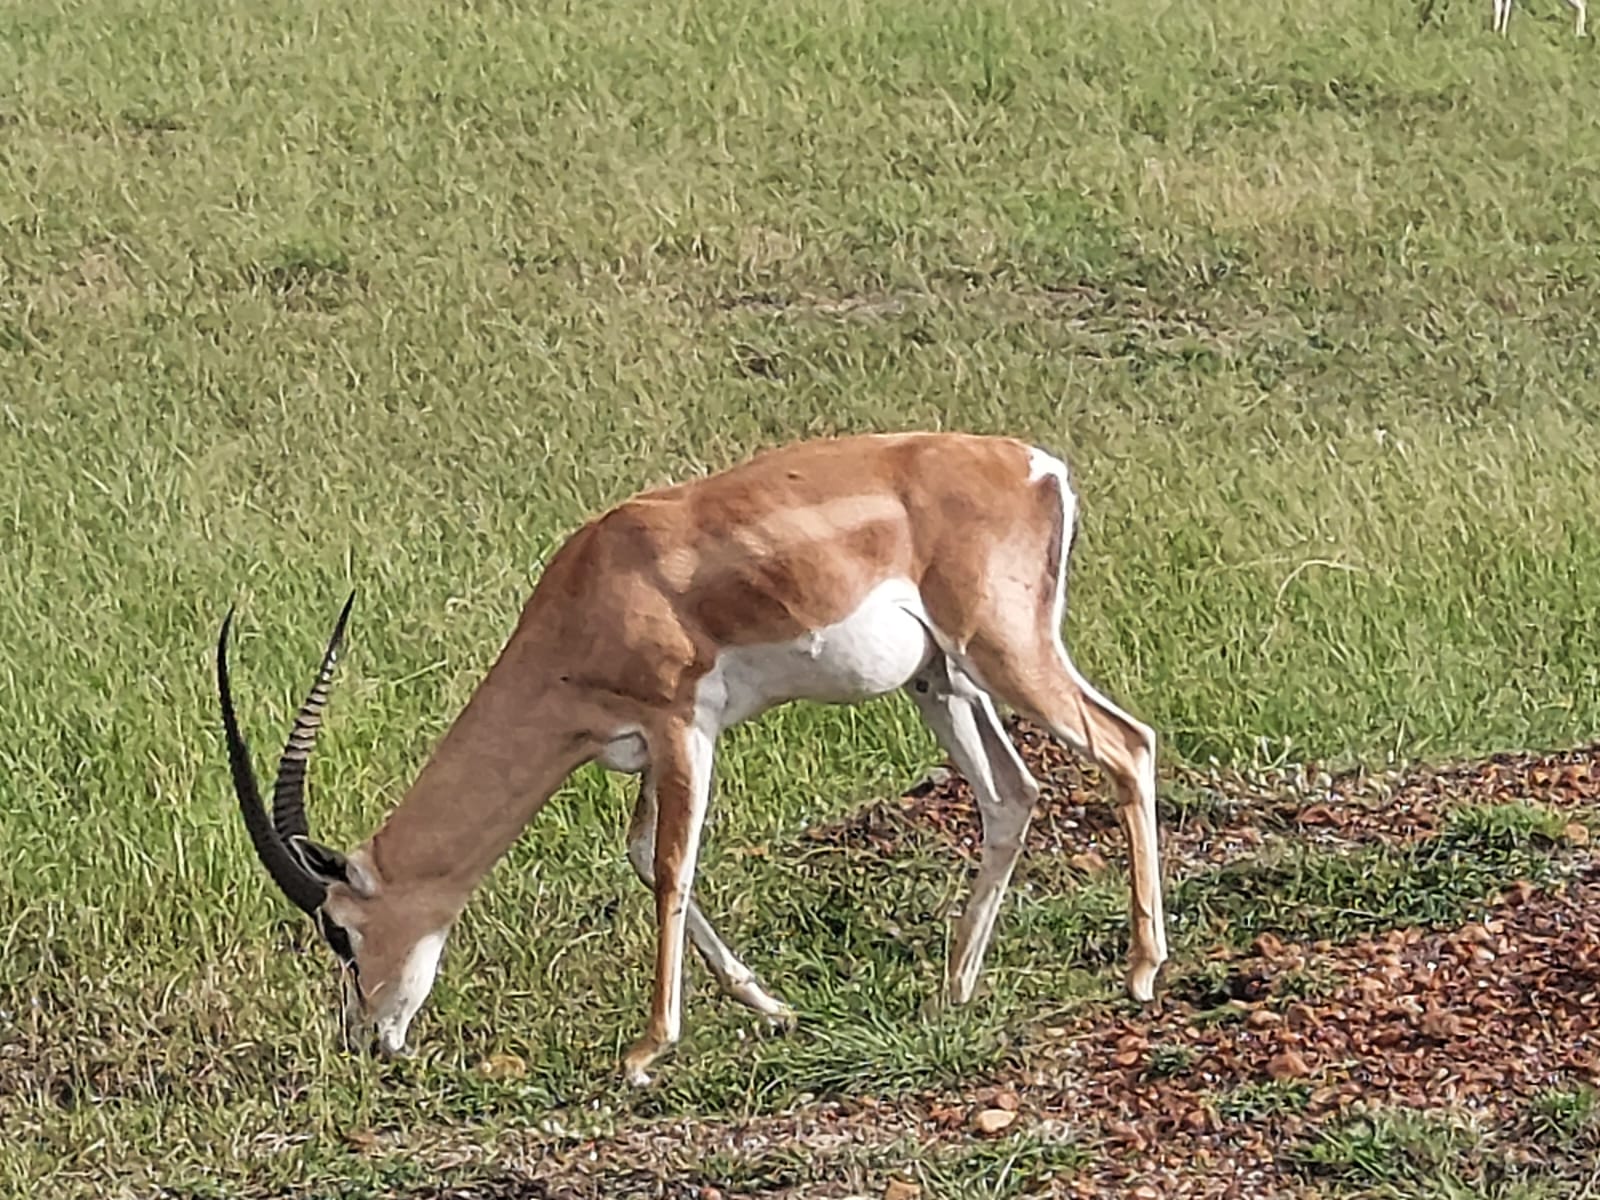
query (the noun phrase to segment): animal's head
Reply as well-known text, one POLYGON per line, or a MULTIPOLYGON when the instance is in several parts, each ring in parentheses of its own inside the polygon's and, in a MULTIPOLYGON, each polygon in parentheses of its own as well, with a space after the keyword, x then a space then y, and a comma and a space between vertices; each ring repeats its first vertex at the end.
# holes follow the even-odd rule
POLYGON ((244 822, 259 860, 286 897, 309 915, 336 958, 341 985, 340 1032, 346 1050, 374 1047, 388 1056, 404 1052, 406 1031, 433 984, 446 929, 433 913, 386 886, 364 849, 346 855, 311 839, 303 802, 307 767, 326 703, 331 679, 354 598, 353 592, 339 617, 314 684, 295 721, 278 765, 270 815, 262 802, 247 743, 240 732, 232 700, 226 654, 232 609, 222 624, 217 651, 218 688, 232 776, 244 822))

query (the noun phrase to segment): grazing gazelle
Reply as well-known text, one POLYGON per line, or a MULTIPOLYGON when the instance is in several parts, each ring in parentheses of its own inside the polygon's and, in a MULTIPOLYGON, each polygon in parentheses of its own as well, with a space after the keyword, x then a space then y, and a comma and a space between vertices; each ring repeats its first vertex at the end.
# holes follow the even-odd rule
POLYGON ((285 895, 310 915, 343 966, 345 1044, 402 1053, 408 1028, 432 985, 446 936, 472 891, 561 783, 585 762, 642 777, 627 841, 630 863, 655 896, 658 937, 650 1021, 622 1064, 630 1083, 648 1084, 647 1067, 679 1038, 685 933, 727 995, 776 1022, 791 1016, 722 941, 690 895, 720 733, 791 699, 853 704, 903 687, 978 797, 984 828, 981 861, 948 960, 948 997, 957 1004, 970 1000, 1039 790, 996 717, 995 700, 1033 719, 1106 772, 1130 847, 1131 933, 1128 991, 1149 1001, 1166 949, 1157 843, 1154 733, 1092 688, 1070 661, 1060 637, 1077 504, 1063 462, 1015 439, 917 432, 815 440, 768 452, 723 473, 640 494, 582 526, 551 559, 502 652, 383 827, 347 856, 310 841, 303 803, 306 769, 351 603, 345 604, 313 688, 297 717, 278 768, 271 815, 264 808, 232 704, 225 657, 231 609, 217 647, 218 686, 234 784, 255 852, 285 895))
MULTIPOLYGON (((1512 6, 1512 0, 1493 0, 1493 31, 1503 34, 1506 32, 1512 6)), ((1576 11, 1575 27, 1576 36, 1584 37, 1586 26, 1586 0, 1566 0, 1567 4, 1576 11)))

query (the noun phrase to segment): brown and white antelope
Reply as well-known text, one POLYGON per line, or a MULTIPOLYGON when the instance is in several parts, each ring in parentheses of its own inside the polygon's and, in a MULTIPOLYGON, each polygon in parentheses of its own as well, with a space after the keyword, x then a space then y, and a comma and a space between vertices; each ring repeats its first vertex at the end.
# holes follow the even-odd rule
POLYGON ((690 895, 718 736, 729 727, 793 699, 852 704, 903 688, 976 793, 983 820, 983 849, 968 904, 957 922, 946 976, 952 1003, 972 997, 1003 896, 1021 850, 1039 788, 996 717, 996 700, 1036 721, 1107 774, 1131 852, 1131 938, 1127 989, 1145 1002, 1167 955, 1157 843, 1154 733, 1091 687, 1072 664, 1061 639, 1068 557, 1075 537, 1076 499, 1063 462, 1016 439, 912 432, 810 441, 767 452, 729 471, 637 495, 584 525, 551 558, 502 652, 383 827, 346 856, 310 840, 303 802, 306 770, 351 605, 347 602, 279 763, 270 815, 263 804, 232 704, 226 657, 231 609, 218 637, 218 687, 234 785, 257 856, 287 897, 310 915, 341 964, 345 1045, 402 1054, 408 1028, 433 984, 445 938, 476 886, 569 774, 589 761, 642 778, 627 840, 631 866, 654 892, 658 937, 648 1026, 623 1059, 628 1081, 648 1084, 647 1067, 679 1038, 685 933, 727 995, 776 1022, 792 1016, 720 938, 690 895))
MULTIPOLYGON (((1493 9, 1492 24, 1493 30, 1503 35, 1507 30, 1512 7, 1512 0, 1492 0, 1493 9)), ((1575 10, 1575 35, 1582 38, 1586 32, 1586 0, 1566 0, 1567 4, 1575 10)))

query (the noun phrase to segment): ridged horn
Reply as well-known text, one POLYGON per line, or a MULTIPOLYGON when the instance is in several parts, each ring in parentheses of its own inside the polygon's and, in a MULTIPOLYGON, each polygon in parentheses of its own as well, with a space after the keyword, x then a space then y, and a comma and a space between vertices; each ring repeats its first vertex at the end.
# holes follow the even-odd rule
POLYGON ((217 682, 232 778, 244 822, 257 855, 271 877, 290 901, 309 914, 315 913, 325 899, 327 888, 325 883, 309 871, 279 835, 262 802, 248 746, 240 731, 232 701, 226 654, 228 637, 234 611, 231 606, 222 624, 217 647, 217 682))
POLYGON ((304 809, 305 784, 309 760, 328 699, 331 680, 341 649, 345 628, 356 596, 353 590, 339 615, 313 686, 299 710, 279 761, 273 792, 272 820, 279 838, 287 844, 293 837, 309 837, 309 828, 304 809))

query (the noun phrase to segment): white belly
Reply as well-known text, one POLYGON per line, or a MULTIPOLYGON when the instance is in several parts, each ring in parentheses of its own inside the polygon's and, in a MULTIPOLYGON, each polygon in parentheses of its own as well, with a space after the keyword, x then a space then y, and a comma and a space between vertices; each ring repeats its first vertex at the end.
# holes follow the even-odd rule
POLYGON ((724 651, 700 685, 698 701, 700 727, 716 733, 791 700, 849 704, 891 692, 905 685, 926 664, 934 650, 920 596, 908 580, 891 580, 879 585, 844 620, 787 642, 736 647, 724 651))

